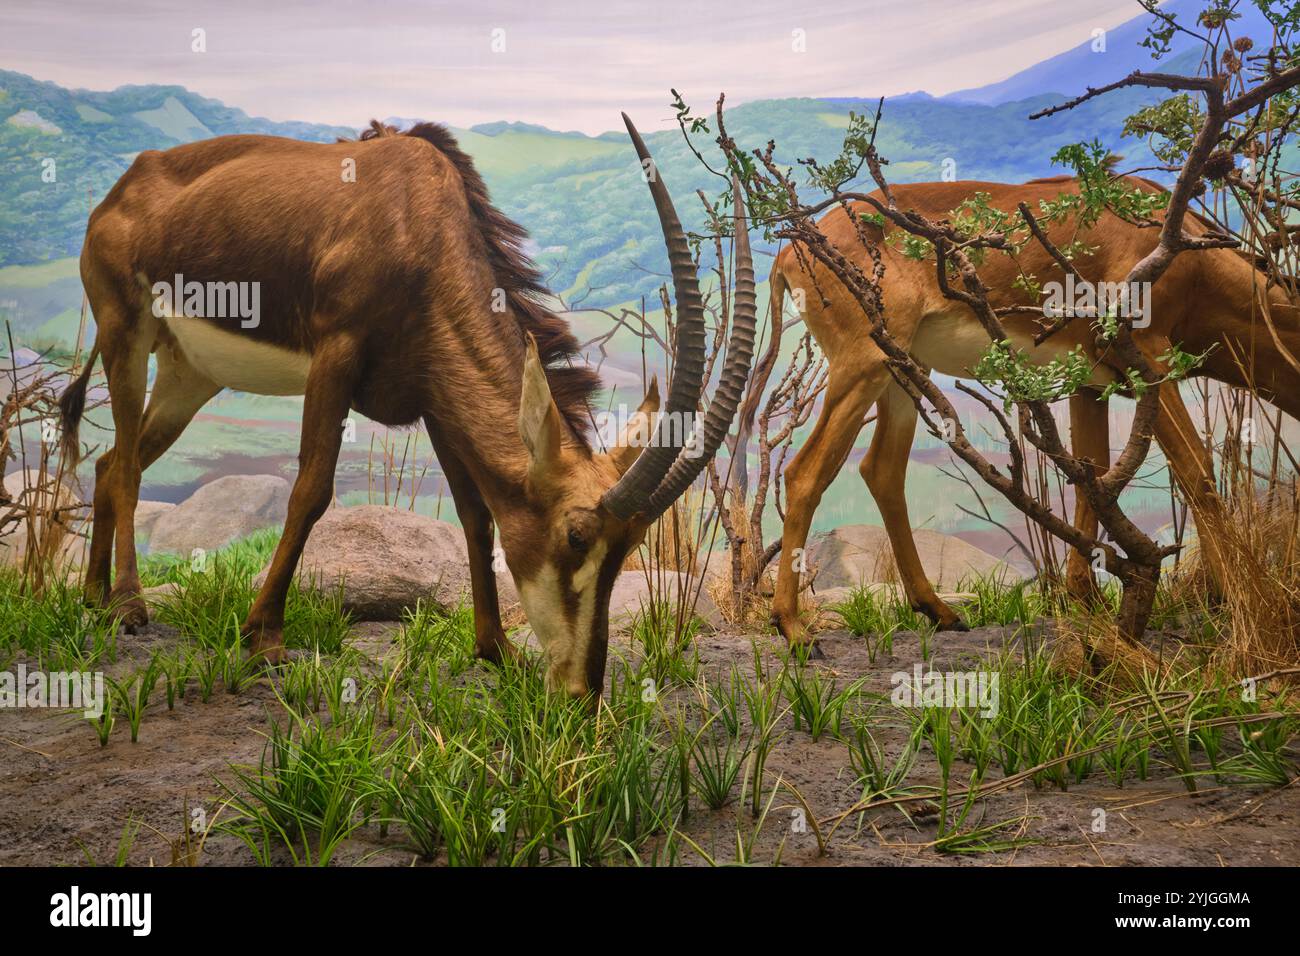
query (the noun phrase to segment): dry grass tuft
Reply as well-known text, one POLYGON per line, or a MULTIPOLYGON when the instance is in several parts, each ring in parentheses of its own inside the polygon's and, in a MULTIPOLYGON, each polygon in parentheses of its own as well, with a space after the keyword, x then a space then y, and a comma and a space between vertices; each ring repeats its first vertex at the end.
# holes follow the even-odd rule
POLYGON ((702 497, 698 490, 691 488, 651 525, 641 546, 629 554, 623 564, 623 571, 644 570, 651 568, 695 574, 699 571, 698 562, 701 550, 700 529, 705 517, 701 509, 702 497))
POLYGON ((1217 622, 1220 638, 1212 662, 1236 678, 1300 665, 1300 505, 1293 487, 1276 486, 1260 495, 1238 493, 1227 500, 1228 515, 1221 526, 1212 530, 1226 570, 1220 589, 1212 586, 1202 566, 1199 552, 1192 550, 1170 583, 1172 593, 1189 607, 1217 622))
POLYGON ((1128 689, 1141 689, 1151 675, 1157 675, 1167 668, 1167 664, 1146 648, 1121 638, 1115 616, 1108 612, 1084 610, 1076 606, 1071 612, 1056 616, 1057 640, 1053 646, 1052 663, 1055 668, 1072 676, 1091 676, 1105 679, 1110 684, 1128 689))

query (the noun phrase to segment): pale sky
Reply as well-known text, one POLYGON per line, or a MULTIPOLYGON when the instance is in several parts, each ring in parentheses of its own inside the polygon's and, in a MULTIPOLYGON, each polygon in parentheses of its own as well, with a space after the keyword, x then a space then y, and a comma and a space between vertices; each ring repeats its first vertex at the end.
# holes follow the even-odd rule
POLYGON ((1141 13, 1134 0, 794 0, 563 0, 383 0, 201 0, 182 4, 155 0, 4 0, 0 10, 0 66, 71 87, 104 90, 131 83, 179 84, 260 117, 359 126, 376 116, 421 117, 463 126, 505 118, 594 133, 619 128, 619 110, 629 110, 646 129, 671 122, 668 87, 677 87, 698 110, 709 107, 721 89, 732 104, 769 97, 892 95, 921 89, 936 95, 993 82, 1090 39, 1092 29, 1113 27, 1141 13), (206 53, 192 52, 192 30, 206 31, 206 53))

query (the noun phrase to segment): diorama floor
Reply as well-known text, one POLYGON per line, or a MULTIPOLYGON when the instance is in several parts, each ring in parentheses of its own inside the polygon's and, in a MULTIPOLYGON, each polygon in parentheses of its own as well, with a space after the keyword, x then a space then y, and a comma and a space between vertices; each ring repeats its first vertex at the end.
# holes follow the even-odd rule
MULTIPOLYGON (((712 811, 693 798, 688 816, 678 827, 697 850, 680 845, 674 861, 685 865, 736 860, 738 833, 752 840, 745 857, 756 863, 895 866, 909 865, 1212 866, 1300 864, 1300 786, 1207 785, 1190 794, 1173 771, 1156 757, 1147 781, 1129 779, 1121 789, 1099 772, 1063 791, 1051 784, 1015 786, 980 801, 965 825, 1004 824, 994 838, 1007 846, 972 852, 942 852, 936 848, 936 808, 924 802, 881 808, 844 820, 820 853, 816 827, 786 789, 776 793, 758 830, 747 799, 712 811), (1104 831, 1095 827, 1104 810, 1104 831)), ((136 744, 120 726, 104 748, 80 714, 18 709, 0 714, 0 865, 70 865, 113 862, 132 820, 139 829, 123 856, 132 865, 167 865, 196 813, 207 823, 222 812, 222 781, 232 781, 231 764, 257 766, 266 743, 269 722, 285 715, 270 677, 263 677, 236 695, 218 691, 204 704, 192 690, 169 711, 158 698, 151 704, 136 744)), ((799 791, 824 833, 862 794, 849 765, 847 744, 829 734, 816 741, 784 716, 766 769, 769 787, 779 780, 799 791)), ((889 695, 891 675, 923 657, 917 634, 899 633, 889 654, 880 650, 872 662, 865 640, 845 630, 822 634, 824 658, 811 664, 846 684, 865 677, 864 691, 889 695)), ((929 637, 932 667, 962 669, 1016 642, 1010 628, 990 627, 929 637)), ((345 842, 331 862, 357 865, 427 865, 394 827, 384 834, 371 823, 345 842)), ((705 672, 753 665, 755 637, 717 632, 699 637, 697 647, 705 672)), ((177 642, 173 629, 153 623, 138 635, 120 637, 121 666, 128 667, 177 642)), ((254 857, 236 837, 214 832, 195 859, 201 865, 249 865, 254 857)), ((368 623, 353 627, 353 645, 377 660, 390 645, 397 625, 368 623)), ((938 763, 924 745, 906 782, 912 786, 939 785, 938 763)), ((902 720, 875 733, 886 750, 900 749, 909 734, 902 720)), ((955 783, 969 779, 972 769, 958 760, 951 774, 955 783)))

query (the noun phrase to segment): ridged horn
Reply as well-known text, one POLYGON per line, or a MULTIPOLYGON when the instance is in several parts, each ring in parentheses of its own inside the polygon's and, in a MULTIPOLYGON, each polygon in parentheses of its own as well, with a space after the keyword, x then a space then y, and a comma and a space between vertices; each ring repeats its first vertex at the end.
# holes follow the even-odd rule
POLYGON ((688 244, 668 191, 642 138, 625 112, 623 119, 647 177, 649 188, 656 207, 668 253, 677 307, 677 319, 674 337, 674 367, 664 412, 652 440, 624 474, 602 497, 603 506, 621 521, 648 509, 651 496, 660 484, 677 456, 680 446, 671 444, 672 424, 694 414, 697 409, 703 385, 705 358, 705 324, 703 302, 688 244))
POLYGON ((702 442, 696 455, 681 454, 673 463, 660 485, 651 496, 647 516, 653 518, 663 513, 692 483, 717 452, 732 424, 750 375, 755 338, 757 313, 755 283, 743 196, 739 178, 733 174, 732 184, 735 221, 735 285, 732 326, 723 371, 704 420, 702 442))

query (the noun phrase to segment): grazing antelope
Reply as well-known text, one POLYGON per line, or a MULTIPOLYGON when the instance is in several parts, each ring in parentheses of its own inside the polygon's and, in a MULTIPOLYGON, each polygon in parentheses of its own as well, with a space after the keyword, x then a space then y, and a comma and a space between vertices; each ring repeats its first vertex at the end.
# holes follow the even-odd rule
MULTIPOLYGON (((502 629, 492 563, 494 524, 527 617, 545 649, 547 686, 576 696, 601 692, 606 658, 610 592, 625 558, 654 520, 693 482, 725 436, 749 372, 755 319, 754 281, 742 206, 737 206, 735 314, 722 380, 694 444, 680 448, 657 432, 643 452, 629 438, 603 454, 593 450, 584 434, 597 375, 573 361, 578 347, 565 322, 543 307, 540 277, 520 250, 526 233, 492 206, 483 181, 447 129, 423 123, 401 134, 375 123, 358 141, 318 144, 258 135, 227 136, 140 155, 90 217, 80 271, 98 328, 86 367, 62 398, 65 450, 74 455, 87 384, 96 358, 102 357, 110 395, 116 445, 97 461, 91 548, 84 589, 134 630, 148 621, 137 572, 133 521, 142 471, 167 451, 199 409, 222 388, 304 397, 298 472, 272 565, 242 628, 252 654, 280 662, 286 593, 310 530, 330 502, 343 425, 350 408, 390 427, 424 422, 451 491, 468 543, 478 656, 494 662, 516 653, 502 629), (153 283, 182 285, 255 282, 260 313, 252 322, 154 308, 153 283), (157 354, 157 379, 145 405, 149 354, 157 354), (116 579, 109 588, 116 539, 116 579)), ((679 310, 674 371, 663 421, 680 421, 695 414, 703 385, 705 335, 702 301, 689 248, 670 198, 641 138, 625 115, 629 133, 643 165, 667 245, 679 310)), ((638 414, 654 417, 660 397, 652 382, 638 414)), ((628 427, 648 435, 643 416, 628 427)))
MULTIPOLYGON (((770 277, 772 309, 781 309, 786 290, 803 289, 804 319, 830 363, 825 406, 810 436, 792 460, 785 474, 788 500, 772 620, 793 644, 812 641, 797 616, 798 579, 792 556, 805 544, 814 509, 850 452, 869 408, 875 403, 877 426, 859 470, 880 509, 908 601, 943 629, 963 630, 964 624, 927 581, 914 543, 905 496, 905 473, 918 415, 910 398, 892 378, 883 354, 866 333, 868 320, 851 296, 819 262, 789 246, 778 256, 770 277)), ((1252 387, 1291 416, 1300 415, 1300 375, 1286 353, 1300 356, 1300 321, 1282 293, 1241 253, 1228 249, 1184 253, 1150 292, 1148 327, 1135 331, 1135 341, 1157 368, 1164 368, 1159 359, 1176 343, 1191 354, 1213 349, 1197 373, 1237 387, 1252 387), (1263 299, 1269 302, 1278 340, 1257 317, 1263 299)), ((909 260, 897 246, 896 226, 868 226, 868 241, 879 247, 885 266, 882 291, 887 329, 923 368, 966 379, 990 343, 986 332, 966 306, 945 297, 937 286, 934 262, 909 260)), ((1069 399, 1073 453, 1104 469, 1110 458, 1107 406, 1095 389, 1114 380, 1114 371, 1100 362, 1089 318, 1077 319, 1036 347, 1032 342, 1042 324, 1023 312, 1002 319, 1013 345, 1041 364, 1079 345, 1095 364, 1091 383, 1069 399)), ((1156 436, 1201 531, 1200 544, 1211 573, 1223 573, 1212 530, 1218 511, 1212 462, 1175 387, 1163 387, 1156 436)), ((1020 201, 1032 208, 1078 186, 1069 176, 1014 185, 973 182, 927 183, 892 187, 897 206, 939 221, 977 192, 989 193, 991 206, 1015 215, 1020 201)), ((1069 221, 1048 229, 1048 237, 1061 248, 1076 237, 1094 251, 1076 258, 1076 268, 1089 282, 1120 281, 1158 242, 1158 229, 1140 228, 1108 213, 1078 237, 1069 221)), ((1038 304, 1012 285, 1019 272, 1010 257, 992 252, 979 270, 994 307, 1038 304)), ((819 222, 819 228, 844 253, 870 272, 869 257, 844 210, 836 208, 819 222)), ((1062 271, 1041 244, 1030 242, 1018 256, 1021 268, 1044 284, 1065 281, 1062 271)), ((1083 595, 1093 586, 1088 562, 1072 549, 1067 570, 1070 590, 1083 595)), ((1097 519, 1080 495, 1075 506, 1075 525, 1095 535, 1097 519)), ((1203 235, 1207 225, 1189 215, 1187 231, 1203 235)), ((1132 178, 1129 185, 1157 191, 1161 186, 1132 178)), ((875 212, 868 204, 859 204, 859 213, 875 212)))

